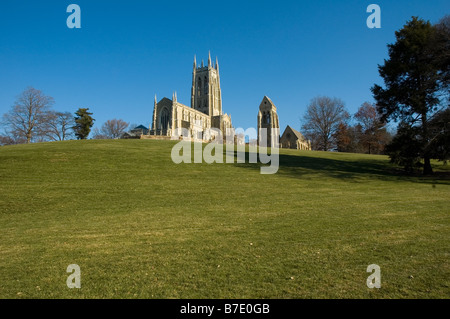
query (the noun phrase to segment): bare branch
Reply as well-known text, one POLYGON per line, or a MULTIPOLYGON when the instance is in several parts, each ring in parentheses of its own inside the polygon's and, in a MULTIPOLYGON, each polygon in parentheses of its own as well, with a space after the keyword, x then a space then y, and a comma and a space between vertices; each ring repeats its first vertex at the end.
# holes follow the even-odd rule
POLYGON ((18 97, 14 105, 10 111, 3 115, 3 123, 8 127, 10 132, 14 135, 24 139, 29 143, 36 137, 39 135, 45 122, 45 116, 55 102, 52 97, 44 95, 42 92, 31 87, 29 87, 18 97))

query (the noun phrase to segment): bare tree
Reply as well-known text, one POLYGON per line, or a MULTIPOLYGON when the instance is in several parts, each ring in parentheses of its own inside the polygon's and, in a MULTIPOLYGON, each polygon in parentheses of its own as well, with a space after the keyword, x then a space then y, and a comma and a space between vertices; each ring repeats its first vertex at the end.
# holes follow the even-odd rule
POLYGON ((109 139, 111 138, 104 134, 103 134, 100 129, 96 127, 96 128, 93 129, 92 133, 93 139, 109 139))
POLYGON ((73 116, 70 112, 62 112, 50 111, 45 114, 44 126, 42 124, 40 136, 42 135, 53 141, 63 141, 73 136, 73 127, 75 124, 73 116))
POLYGON ((0 146, 8 145, 12 145, 17 144, 15 140, 11 137, 7 135, 0 135, 0 146))
POLYGON ((12 132, 9 131, 7 127, 1 135, 0 133, 0 145, 9 145, 24 144, 26 143, 26 139, 23 137, 18 136, 12 132))
POLYGON ((42 131, 46 115, 49 110, 54 103, 54 98, 45 95, 39 90, 29 87, 20 95, 18 97, 12 109, 7 113, 3 115, 3 122, 8 128, 11 135, 16 136, 20 139, 25 139, 28 144, 42 131))
POLYGON ((389 139, 389 135, 385 127, 385 123, 381 122, 381 116, 379 115, 375 106, 365 101, 354 116, 357 121, 361 126, 361 133, 359 137, 359 142, 363 148, 370 154, 377 154, 382 152, 389 139))
POLYGON ((303 119, 302 131, 306 137, 312 141, 313 149, 327 151, 333 149, 335 145, 334 137, 340 123, 345 123, 350 116, 346 109, 343 101, 339 99, 322 96, 313 98, 308 107, 303 119))
POLYGON ((118 138, 125 132, 129 125, 130 124, 120 119, 112 119, 114 120, 109 120, 105 122, 102 126, 100 130, 96 129, 94 129, 94 138, 99 139, 113 139, 118 138))

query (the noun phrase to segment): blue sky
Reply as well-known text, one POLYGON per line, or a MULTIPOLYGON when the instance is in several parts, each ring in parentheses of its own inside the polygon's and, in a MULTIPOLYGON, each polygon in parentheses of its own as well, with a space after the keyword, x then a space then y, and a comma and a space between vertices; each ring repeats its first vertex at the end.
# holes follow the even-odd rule
POLYGON ((269 96, 277 107, 282 131, 288 124, 299 130, 300 121, 311 99, 319 95, 342 98, 352 115, 364 101, 373 102, 370 88, 375 83, 382 84, 377 68, 387 56, 387 44, 395 41, 395 31, 399 29, 414 15, 435 23, 450 11, 449 0, 349 1, 318 0, 314 1, 266 1, 262 0, 220 1, 195 1, 79 0, 63 1, 1 0, 0 5, 0 115, 9 110, 16 98, 27 86, 32 86, 55 98, 55 110, 75 112, 79 107, 90 107, 98 126, 108 119, 119 118, 131 123, 149 125, 152 116, 154 95, 172 98, 172 91, 177 91, 178 101, 190 106, 193 56, 197 54, 197 61, 207 60, 209 50, 214 59, 219 58, 223 104, 223 111, 231 115, 234 127, 255 127, 259 104, 265 95, 269 96), (381 7, 382 29, 370 29, 366 27, 367 6, 374 3, 381 7), (66 8, 73 2, 81 7, 81 29, 68 29, 66 8))

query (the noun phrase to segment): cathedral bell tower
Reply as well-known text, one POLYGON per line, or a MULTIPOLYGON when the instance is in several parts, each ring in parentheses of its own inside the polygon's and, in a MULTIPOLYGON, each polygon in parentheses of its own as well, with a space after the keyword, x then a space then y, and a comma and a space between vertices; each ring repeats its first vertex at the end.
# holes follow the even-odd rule
POLYGON ((210 116, 217 116, 222 115, 222 102, 220 85, 219 66, 217 58, 214 66, 211 60, 211 56, 209 52, 208 63, 205 67, 202 60, 201 67, 197 67, 196 57, 194 55, 194 59, 191 96, 191 107, 210 116))
POLYGON ((258 133, 258 145, 262 145, 267 147, 278 148, 279 146, 279 135, 280 131, 279 126, 279 121, 276 107, 269 97, 265 96, 264 97, 260 105, 257 119, 258 133), (265 133, 263 134, 262 129, 265 129, 265 133), (267 138, 264 141, 264 135, 267 138))

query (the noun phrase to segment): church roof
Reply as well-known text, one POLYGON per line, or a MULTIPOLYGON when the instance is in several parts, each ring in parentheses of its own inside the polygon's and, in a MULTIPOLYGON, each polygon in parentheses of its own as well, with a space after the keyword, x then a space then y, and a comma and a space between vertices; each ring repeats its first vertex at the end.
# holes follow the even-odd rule
MULTIPOLYGON (((288 125, 285 130, 285 133, 288 129, 291 130, 294 135, 300 140, 305 140, 304 136, 299 132, 296 130, 292 128, 288 125)), ((284 133, 283 134, 284 136, 284 133)))
POLYGON ((271 105, 275 105, 274 104, 272 101, 268 96, 264 96, 264 99, 268 100, 268 101, 271 105))
POLYGON ((142 125, 140 125, 136 127, 132 130, 142 129, 147 130, 148 130, 148 128, 142 125))
POLYGON ((276 110, 276 107, 272 101, 268 96, 264 96, 263 100, 262 100, 260 108, 264 105, 262 104, 265 104, 269 103, 270 106, 276 110))

